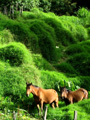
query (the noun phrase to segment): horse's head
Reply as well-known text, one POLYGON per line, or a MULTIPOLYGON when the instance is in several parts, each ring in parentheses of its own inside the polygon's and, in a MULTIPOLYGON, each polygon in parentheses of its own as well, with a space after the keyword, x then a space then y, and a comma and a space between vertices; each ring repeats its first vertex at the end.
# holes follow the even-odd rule
POLYGON ((29 95, 31 92, 32 91, 30 87, 32 84, 33 83, 26 83, 26 96, 30 97, 29 96, 29 95))
POLYGON ((68 90, 64 87, 60 87, 60 96, 62 100, 65 98, 67 98, 68 90))

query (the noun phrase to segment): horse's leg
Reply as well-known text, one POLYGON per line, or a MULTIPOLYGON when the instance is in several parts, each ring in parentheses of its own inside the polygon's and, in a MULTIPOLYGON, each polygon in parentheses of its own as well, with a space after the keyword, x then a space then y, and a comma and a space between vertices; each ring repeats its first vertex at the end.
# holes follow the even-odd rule
POLYGON ((39 104, 37 104, 38 111, 38 115, 40 115, 40 109, 39 111, 40 107, 39 109, 39 104))
POLYGON ((43 117, 43 101, 41 99, 41 114, 43 117))
POLYGON ((73 104, 73 101, 71 99, 70 103, 73 104))
POLYGON ((54 103, 55 102, 51 103, 52 108, 55 109, 54 103))
POLYGON ((57 108, 58 106, 58 99, 56 99, 55 104, 57 108))
POLYGON ((58 100, 56 103, 56 107, 58 107, 58 100))
POLYGON ((84 98, 87 99, 88 99, 88 93, 86 93, 84 98))
POLYGON ((71 98, 69 100, 71 105, 72 103, 73 105, 73 98, 71 98))

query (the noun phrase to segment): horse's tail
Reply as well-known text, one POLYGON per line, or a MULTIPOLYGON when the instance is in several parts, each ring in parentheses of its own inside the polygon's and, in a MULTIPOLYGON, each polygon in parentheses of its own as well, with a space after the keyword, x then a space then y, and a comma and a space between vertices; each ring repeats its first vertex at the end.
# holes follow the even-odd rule
POLYGON ((84 94, 84 99, 88 99, 88 91, 86 90, 82 90, 84 94))

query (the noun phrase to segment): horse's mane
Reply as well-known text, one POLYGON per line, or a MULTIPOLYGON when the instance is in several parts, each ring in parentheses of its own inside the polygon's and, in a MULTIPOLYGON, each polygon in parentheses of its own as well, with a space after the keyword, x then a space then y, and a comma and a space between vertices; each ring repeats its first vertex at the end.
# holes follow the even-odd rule
POLYGON ((67 91, 70 92, 72 91, 66 88, 67 91))
POLYGON ((31 84, 33 83, 28 83, 27 86, 30 86, 31 85, 37 88, 40 88, 38 86, 31 84))
POLYGON ((39 88, 39 87, 35 85, 31 85, 37 88, 39 88))

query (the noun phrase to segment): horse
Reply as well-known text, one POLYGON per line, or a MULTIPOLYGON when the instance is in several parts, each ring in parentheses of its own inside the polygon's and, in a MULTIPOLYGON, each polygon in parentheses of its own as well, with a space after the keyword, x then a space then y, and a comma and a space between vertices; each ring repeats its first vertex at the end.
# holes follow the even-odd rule
POLYGON ((83 88, 80 88, 75 91, 71 91, 67 89, 65 88, 67 87, 60 87, 60 96, 62 101, 64 101, 66 105, 72 104, 76 102, 78 102, 84 99, 88 99, 88 91, 83 88))
POLYGON ((32 93, 34 97, 34 99, 36 103, 38 110, 39 113, 39 106, 41 106, 41 113, 43 110, 43 105, 44 103, 49 104, 54 108, 55 108, 54 103, 56 106, 57 107, 58 107, 58 103, 59 99, 58 101, 58 96, 57 92, 53 89, 44 89, 34 85, 31 83, 26 83, 26 96, 29 96, 30 93, 32 93))

